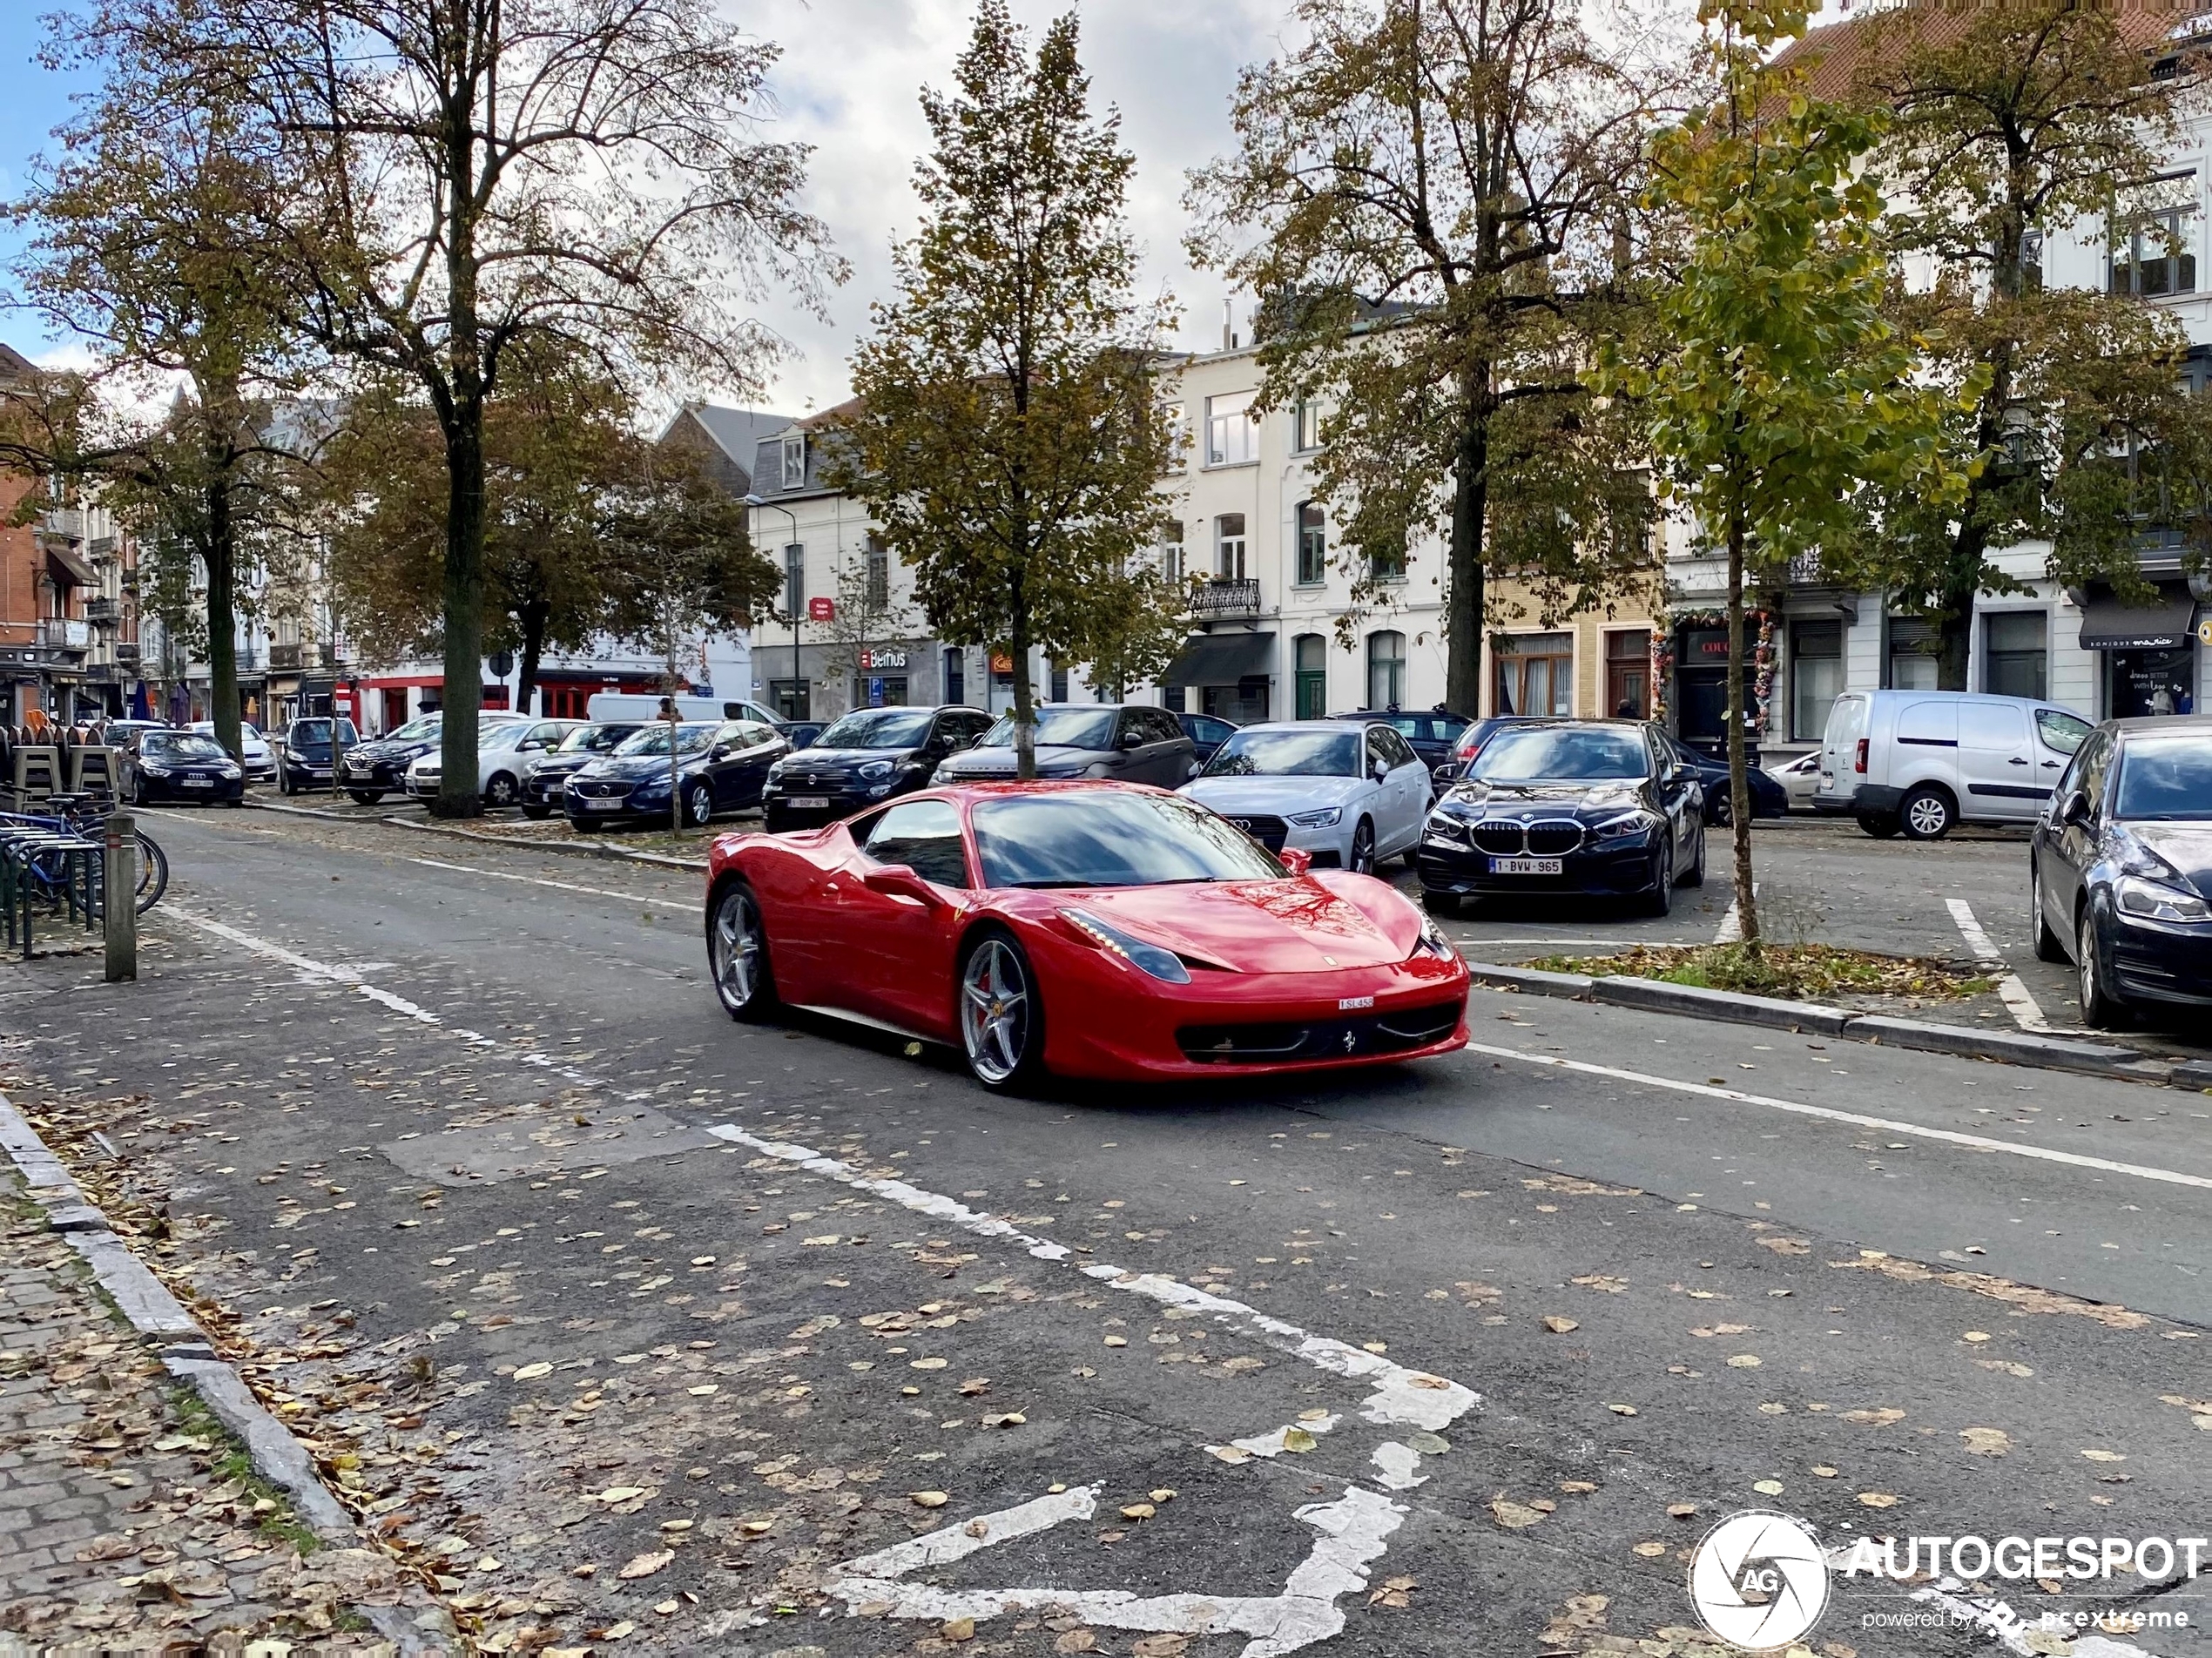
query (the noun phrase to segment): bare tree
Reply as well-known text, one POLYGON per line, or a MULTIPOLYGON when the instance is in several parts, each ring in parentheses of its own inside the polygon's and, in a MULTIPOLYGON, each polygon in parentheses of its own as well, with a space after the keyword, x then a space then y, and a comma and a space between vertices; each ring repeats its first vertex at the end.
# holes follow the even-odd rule
POLYGON ((486 514, 484 420, 510 350, 531 337, 563 342, 624 376, 700 375, 748 391, 780 345, 745 309, 774 283, 818 305, 822 283, 843 278, 821 225, 798 207, 806 149, 765 138, 765 76, 777 50, 718 18, 710 0, 111 0, 97 27, 131 37, 188 84, 253 111, 278 143, 296 190, 264 200, 262 235, 276 247, 288 322, 327 351, 419 381, 440 427, 448 475, 442 639, 446 675, 442 813, 474 814, 486 514))

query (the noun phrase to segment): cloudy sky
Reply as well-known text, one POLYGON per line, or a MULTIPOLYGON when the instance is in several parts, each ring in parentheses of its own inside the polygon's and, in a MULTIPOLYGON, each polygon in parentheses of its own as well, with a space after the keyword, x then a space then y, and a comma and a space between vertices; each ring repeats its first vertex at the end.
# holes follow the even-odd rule
MULTIPOLYGON (((846 354, 888 280, 890 244, 914 228, 913 163, 928 138, 915 98, 923 84, 945 84, 973 16, 968 0, 722 0, 728 14, 785 50, 774 82, 781 131, 816 145, 808 195, 854 270, 852 280, 833 296, 827 324, 791 307, 766 307, 763 316, 796 347, 764 399, 767 407, 794 414, 828 406, 845 395, 846 354)), ((1224 289, 1216 277, 1191 273, 1181 257, 1183 173, 1227 145, 1226 104, 1240 65, 1273 53, 1290 9, 1289 0, 1090 0, 1082 6, 1084 55, 1098 103, 1118 105, 1138 166, 1131 204, 1132 224, 1147 250, 1146 286, 1170 288, 1183 305, 1186 344, 1218 340, 1224 289)), ((71 86, 32 65, 27 30, 0 30, 0 199, 19 191, 26 165, 67 113, 71 86)), ((66 351, 19 313, 0 313, 0 339, 37 360, 54 361, 66 351)), ((1065 0, 1012 0, 1015 16, 1035 29, 1065 6, 1065 0)), ((0 7, 22 18, 31 0, 0 0, 0 7)), ((12 235, 0 226, 0 259, 14 253, 12 235)))

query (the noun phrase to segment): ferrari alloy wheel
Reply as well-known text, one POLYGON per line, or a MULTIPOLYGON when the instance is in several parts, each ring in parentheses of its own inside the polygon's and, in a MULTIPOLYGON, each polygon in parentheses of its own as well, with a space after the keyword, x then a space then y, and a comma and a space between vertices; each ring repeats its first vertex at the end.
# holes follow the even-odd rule
POLYGON ((2107 988, 2099 954, 2095 923, 2092 909, 2085 905, 2078 924, 2076 951, 2080 1010, 2084 1023, 2095 1030, 2121 1028, 2127 1021, 2126 1006, 2107 988))
POLYGON ((1363 818, 1356 826, 1350 851, 1349 868, 1354 873, 1372 875, 1375 866, 1375 834, 1372 820, 1363 818))
POLYGON ((775 997, 765 930, 755 895, 740 881, 732 881, 721 889, 711 910, 708 928, 710 960, 718 994, 724 1007, 734 1018, 757 1019, 774 1005, 775 997))
POLYGON ((971 1072, 987 1088, 998 1090, 1015 1088, 1042 1072, 1042 1014, 1029 965, 1017 943, 1001 933, 987 933, 965 958, 961 980, 960 1022, 965 1055, 971 1072))
POLYGON ((692 785, 686 791, 685 813, 686 821, 692 826, 705 826, 711 819, 713 805, 711 786, 702 779, 692 785))
POLYGON ((489 780, 485 790, 484 805, 493 808, 505 808, 516 804, 518 792, 516 782, 509 774, 502 772, 495 774, 489 780))

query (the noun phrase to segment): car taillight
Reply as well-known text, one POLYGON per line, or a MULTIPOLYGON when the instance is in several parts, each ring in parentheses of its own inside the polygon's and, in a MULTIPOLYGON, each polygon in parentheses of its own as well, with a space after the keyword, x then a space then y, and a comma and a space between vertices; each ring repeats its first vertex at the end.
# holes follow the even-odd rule
POLYGON ((1855 752, 1854 769, 1856 773, 1864 774, 1868 771, 1869 739, 1863 738, 1857 741, 1855 752))

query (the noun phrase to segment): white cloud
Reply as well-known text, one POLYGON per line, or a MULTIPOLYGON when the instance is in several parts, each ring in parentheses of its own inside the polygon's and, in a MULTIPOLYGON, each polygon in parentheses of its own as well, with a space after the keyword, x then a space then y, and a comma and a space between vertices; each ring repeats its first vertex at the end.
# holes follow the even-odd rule
MULTIPOLYGON (((783 111, 775 132, 816 145, 806 199, 853 266, 853 280, 832 295, 827 324, 790 305, 767 305, 760 314, 800 352, 780 367, 765 404, 796 414, 827 407, 847 394, 846 356, 867 325, 869 302, 889 292, 891 244, 914 231, 917 209, 911 186, 913 166, 929 138, 917 101, 922 85, 946 86, 972 26, 973 7, 956 0, 825 0, 772 10, 748 0, 732 14, 784 48, 772 83, 783 111)), ((1170 289, 1184 308, 1183 344, 1195 348, 1218 341, 1224 287, 1217 275, 1191 271, 1183 255, 1184 172, 1229 147, 1228 102, 1240 66, 1276 51, 1285 0, 1114 0, 1082 8, 1082 57, 1091 75, 1095 104, 1121 109, 1125 141, 1138 160, 1130 200, 1130 223, 1147 252, 1143 292, 1170 289)), ((1065 7, 1048 0, 1014 0, 1015 16, 1035 33, 1065 7)))

